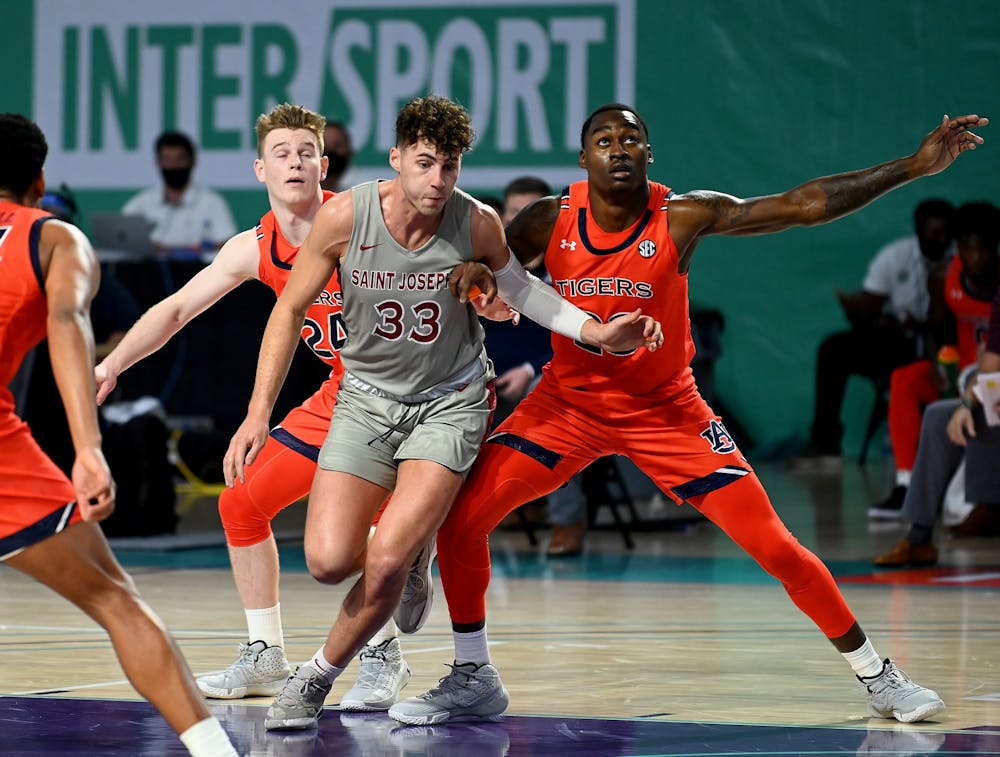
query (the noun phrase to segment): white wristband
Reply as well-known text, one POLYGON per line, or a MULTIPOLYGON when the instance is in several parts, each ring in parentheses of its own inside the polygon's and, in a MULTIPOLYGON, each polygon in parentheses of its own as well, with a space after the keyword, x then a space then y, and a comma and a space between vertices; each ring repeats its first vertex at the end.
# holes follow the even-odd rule
POLYGON ((524 269, 514 255, 510 253, 510 258, 504 267, 494 272, 499 293, 502 299, 514 308, 541 325, 557 333, 575 340, 581 340, 583 326, 590 319, 589 315, 562 297, 552 288, 524 269))

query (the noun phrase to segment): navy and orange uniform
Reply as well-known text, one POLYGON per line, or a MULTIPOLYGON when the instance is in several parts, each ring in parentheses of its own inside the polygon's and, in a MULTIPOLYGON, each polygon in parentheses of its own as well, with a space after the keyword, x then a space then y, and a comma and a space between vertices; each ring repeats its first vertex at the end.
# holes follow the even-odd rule
POLYGON ((485 594, 489 579, 488 533, 508 514, 526 502, 549 493, 595 459, 616 454, 627 456, 678 504, 688 502, 714 522, 784 584, 791 598, 832 638, 846 633, 855 621, 823 562, 799 544, 779 519, 754 472, 723 425, 699 393, 689 365, 696 352, 690 330, 687 273, 680 270, 680 255, 669 229, 670 188, 650 181, 648 204, 635 224, 619 233, 602 230, 591 215, 587 181, 572 184, 563 196, 544 259, 558 293, 603 323, 639 308, 661 324, 665 343, 655 353, 644 349, 614 355, 565 337, 553 335, 554 355, 537 386, 487 440, 439 535, 439 565, 453 623, 476 624, 485 618, 485 594))
POLYGON ((600 350, 557 334, 552 336, 554 359, 546 370, 562 386, 596 392, 625 393, 636 396, 675 396, 695 386, 690 364, 696 350, 688 325, 688 275, 678 271, 679 255, 668 229, 669 187, 651 182, 649 203, 636 225, 622 233, 609 233, 599 228, 588 211, 587 182, 577 182, 561 200, 561 208, 545 256, 546 267, 559 294, 604 324, 638 308, 664 325, 664 343, 653 359, 644 349, 625 355, 606 355, 600 350))
POLYGON ((32 437, 26 424, 16 415, 14 399, 7 387, 27 353, 45 337, 47 317, 44 277, 39 256, 39 241, 42 225, 52 217, 47 212, 0 200, 0 561, 80 520, 79 510, 75 505, 75 492, 69 480, 43 452, 32 437))
POLYGON ((669 187, 651 182, 648 206, 632 227, 616 234, 599 229, 590 214, 586 181, 573 184, 563 198, 544 260, 559 294, 604 323, 638 308, 662 324, 664 343, 654 354, 643 348, 624 354, 614 354, 553 333, 553 356, 534 395, 523 400, 524 410, 499 427, 486 444, 525 447, 529 442, 554 472, 570 459, 577 469, 594 458, 613 453, 628 455, 677 502, 719 487, 749 473, 750 468, 722 424, 698 393, 690 366, 695 350, 689 327, 687 272, 679 272, 679 254, 668 227, 669 187), (568 436, 565 417, 546 419, 545 403, 552 400, 571 410, 579 436, 568 436), (665 426, 678 433, 664 433, 665 426))
MULTIPOLYGON (((246 468, 246 482, 224 491, 220 497, 220 513, 229 544, 233 546, 252 546, 271 536, 270 521, 279 511, 307 494, 315 471, 317 458, 328 431, 343 370, 339 353, 347 338, 342 312, 342 298, 336 273, 307 311, 300 337, 314 354, 330 366, 330 374, 314 394, 288 413, 271 432, 268 440, 252 464, 246 468)), ((298 248, 289 243, 282 235, 273 211, 267 211, 256 228, 259 251, 258 278, 279 296, 287 283, 298 248)), ((333 192, 324 192, 324 203, 333 196, 333 192)))

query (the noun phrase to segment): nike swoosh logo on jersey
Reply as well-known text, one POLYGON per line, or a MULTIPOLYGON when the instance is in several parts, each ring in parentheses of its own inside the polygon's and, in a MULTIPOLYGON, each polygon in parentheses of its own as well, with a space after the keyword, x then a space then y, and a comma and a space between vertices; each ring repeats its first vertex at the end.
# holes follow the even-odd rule
POLYGON ((380 243, 374 243, 376 244, 364 245, 366 244, 361 244, 360 246, 360 250, 362 251, 366 251, 378 246, 379 246, 380 243))

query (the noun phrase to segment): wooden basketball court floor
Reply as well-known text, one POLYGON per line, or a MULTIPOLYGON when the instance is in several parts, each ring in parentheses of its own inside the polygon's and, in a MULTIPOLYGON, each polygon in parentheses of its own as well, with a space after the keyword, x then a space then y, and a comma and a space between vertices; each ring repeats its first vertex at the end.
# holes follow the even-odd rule
MULTIPOLYGON (((607 756, 630 755, 924 755, 1000 754, 1000 539, 959 540, 940 534, 941 564, 931 570, 875 571, 869 559, 902 537, 902 525, 872 527, 865 514, 868 503, 885 495, 886 471, 847 465, 840 475, 799 475, 777 464, 757 466, 777 509, 797 537, 826 561, 877 649, 943 697, 949 709, 933 722, 907 725, 870 717, 850 668, 776 584, 708 522, 636 532, 636 549, 627 551, 615 530, 591 531, 583 557, 551 560, 531 546, 519 530, 499 530, 492 540, 495 576, 488 595, 492 655, 512 696, 508 715, 499 723, 401 727, 382 714, 340 714, 335 704, 357 674, 354 665, 336 685, 317 730, 268 734, 262 727, 267 698, 211 703, 242 754, 273 755, 607 756)), ((165 755, 185 752, 159 716, 127 684, 103 632, 72 606, 8 567, 0 568, 0 753, 23 755, 165 755)), ((246 629, 212 501, 187 501, 179 537, 115 549, 145 597, 170 626, 196 675, 228 666, 246 629)), ((305 659, 319 646, 344 591, 318 585, 305 573, 299 538, 305 506, 297 503, 276 521, 283 563, 282 603, 287 650, 292 661, 305 659)), ((453 655, 446 609, 439 582, 437 600, 425 629, 401 642, 414 676, 403 694, 414 695, 435 684, 453 655)))

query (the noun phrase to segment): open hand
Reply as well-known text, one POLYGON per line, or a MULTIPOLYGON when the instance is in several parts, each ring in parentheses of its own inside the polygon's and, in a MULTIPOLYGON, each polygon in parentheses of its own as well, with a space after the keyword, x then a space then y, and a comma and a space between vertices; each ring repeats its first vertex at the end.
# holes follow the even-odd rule
POLYGON ((513 402, 518 402, 525 396, 535 375, 533 369, 524 365, 518 365, 508 370, 496 378, 495 385, 498 396, 513 402))
POLYGON ((520 320, 520 313, 498 296, 494 297, 490 303, 484 294, 475 295, 475 287, 469 293, 471 303, 479 316, 495 321, 511 321, 516 326, 520 320))
POLYGON ((920 175, 929 176, 943 171, 964 151, 973 150, 985 141, 968 129, 984 127, 989 124, 989 119, 972 114, 954 118, 943 116, 941 123, 925 137, 914 156, 920 167, 920 175))
POLYGON ((267 440, 269 432, 268 422, 247 417, 236 431, 223 458, 223 473, 226 487, 234 487, 237 477, 241 483, 245 483, 245 467, 251 465, 267 440))
POLYGON ((583 341, 612 353, 628 353, 644 346, 652 352, 659 348, 664 341, 660 323, 649 316, 642 315, 641 308, 631 312, 612 317, 607 323, 601 323, 593 319, 586 322, 581 334, 583 341))

